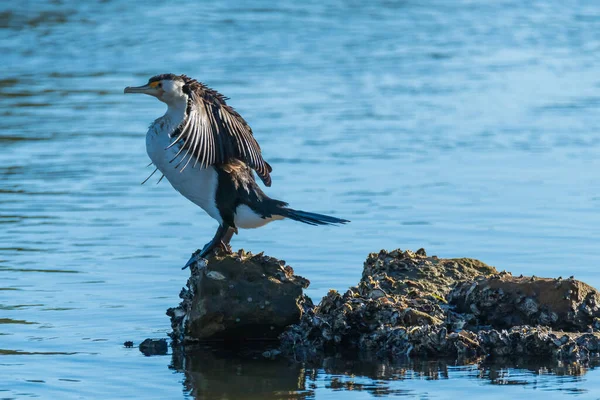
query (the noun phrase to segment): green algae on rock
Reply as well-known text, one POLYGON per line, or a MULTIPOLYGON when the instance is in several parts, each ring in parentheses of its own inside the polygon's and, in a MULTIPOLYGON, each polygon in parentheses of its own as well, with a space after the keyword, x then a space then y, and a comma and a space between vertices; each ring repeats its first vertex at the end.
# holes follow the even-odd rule
POLYGON ((413 297, 419 297, 423 295, 432 296, 439 298, 445 297, 457 282, 471 280, 477 276, 484 275, 497 274, 496 269, 477 260, 468 258, 446 259, 441 259, 436 256, 428 257, 424 249, 420 249, 415 253, 409 250, 403 251, 397 249, 389 252, 382 250, 378 253, 371 253, 365 262, 361 281, 372 280, 379 281, 387 292, 399 295, 409 295, 413 297))

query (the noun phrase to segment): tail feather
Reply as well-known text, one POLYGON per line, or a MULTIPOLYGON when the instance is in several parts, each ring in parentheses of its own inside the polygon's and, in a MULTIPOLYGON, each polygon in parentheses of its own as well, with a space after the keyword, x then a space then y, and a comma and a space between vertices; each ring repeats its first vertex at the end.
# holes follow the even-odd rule
POLYGON ((344 224, 350 222, 350 221, 326 215, 287 208, 283 208, 281 215, 287 218, 297 221, 305 223, 311 225, 321 225, 344 224))

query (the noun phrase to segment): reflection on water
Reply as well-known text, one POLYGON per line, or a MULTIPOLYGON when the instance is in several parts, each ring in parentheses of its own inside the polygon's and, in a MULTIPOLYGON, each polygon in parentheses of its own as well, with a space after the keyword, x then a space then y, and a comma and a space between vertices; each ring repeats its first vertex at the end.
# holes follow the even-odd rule
POLYGON ((316 301, 331 288, 342 291, 358 282, 367 253, 383 248, 424 249, 443 257, 474 257, 517 274, 576 277, 600 287, 598 239, 599 235, 600 107, 600 3, 591 1, 519 0, 485 1, 457 0, 340 2, 304 1, 148 1, 143 4, 121 0, 90 2, 25 0, 0 2, 1 61, 0 85, 0 398, 182 398, 188 393, 226 393, 231 398, 265 390, 281 397, 364 397, 402 395, 424 398, 496 397, 563 398, 567 395, 600 398, 597 368, 575 376, 514 364, 503 369, 437 364, 429 371, 419 363, 406 366, 351 364, 332 359, 315 369, 234 356, 229 360, 204 354, 177 373, 168 370, 169 357, 146 357, 121 343, 166 335, 170 328, 164 311, 178 302, 177 295, 189 275, 179 267, 215 233, 215 222, 172 190, 168 183, 139 185, 150 173, 143 139, 149 123, 164 112, 163 105, 149 97, 125 98, 123 87, 140 84, 159 72, 186 73, 221 91, 250 124, 272 169, 273 185, 266 192, 301 209, 340 216, 353 222, 341 228, 315 228, 286 221, 239 233, 232 245, 284 259, 312 283, 306 293, 316 301))
POLYGON ((284 397, 304 399, 314 395, 313 391, 307 390, 306 381, 306 370, 299 364, 282 361, 276 361, 263 358, 260 352, 254 351, 246 351, 235 348, 226 350, 222 349, 200 348, 193 351, 189 351, 185 354, 177 349, 173 354, 171 368, 184 373, 185 377, 184 384, 185 389, 196 399, 215 398, 251 398, 255 399, 284 397))
POLYGON ((368 359, 326 358, 318 365, 305 365, 281 359, 265 359, 260 351, 246 348, 217 348, 209 346, 199 346, 184 353, 181 348, 174 348, 170 368, 184 374, 184 387, 193 399, 310 399, 323 392, 364 392, 374 396, 387 396, 420 397, 435 389, 429 388, 426 383, 415 386, 414 382, 428 382, 435 387, 435 382, 459 379, 499 386, 510 385, 539 389, 556 389, 551 386, 552 379, 563 379, 561 386, 557 390, 574 394, 589 393, 587 389, 577 387, 589 369, 598 366, 598 359, 587 367, 577 364, 564 364, 546 360, 521 359, 488 361, 459 367, 451 360, 407 360, 394 362, 368 359))

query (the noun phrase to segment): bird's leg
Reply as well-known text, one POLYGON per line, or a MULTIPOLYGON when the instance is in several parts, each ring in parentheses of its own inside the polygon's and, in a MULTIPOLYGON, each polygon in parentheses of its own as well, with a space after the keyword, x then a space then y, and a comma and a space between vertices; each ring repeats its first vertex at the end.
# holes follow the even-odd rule
POLYGON ((238 233, 236 228, 228 227, 227 231, 226 232, 223 236, 221 240, 221 243, 225 251, 226 251, 230 253, 232 252, 231 245, 229 244, 231 240, 234 233, 238 233))
POLYGON ((185 269, 200 259, 205 257, 218 247, 226 251, 231 251, 228 242, 231 238, 231 235, 229 235, 229 231, 233 229, 226 224, 224 224, 219 226, 212 240, 205 245, 202 250, 195 252, 182 269, 185 269), (228 237, 227 242, 224 242, 224 238, 228 237))
MULTIPOLYGON (((233 235, 233 233, 237 233, 237 229, 235 228, 230 227, 229 225, 225 225, 224 230, 223 228, 223 233, 217 242, 216 245, 218 247, 223 251, 227 253, 232 253, 232 251, 231 247, 229 243, 233 235)), ((215 238, 216 240, 216 235, 215 238)))

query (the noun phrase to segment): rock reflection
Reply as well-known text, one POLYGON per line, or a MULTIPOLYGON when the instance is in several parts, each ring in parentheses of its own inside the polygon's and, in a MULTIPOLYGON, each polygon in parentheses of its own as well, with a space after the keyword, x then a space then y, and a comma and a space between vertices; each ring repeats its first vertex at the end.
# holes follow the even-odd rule
POLYGON ((413 396, 417 394, 413 391, 398 387, 395 383, 405 380, 419 379, 434 380, 449 378, 448 365, 445 361, 407 361, 400 362, 380 361, 372 361, 361 359, 352 360, 331 357, 323 361, 322 371, 331 376, 330 381, 325 384, 326 388, 334 390, 364 391, 374 396, 413 396))
POLYGON ((353 360, 341 358, 331 357, 324 360, 322 364, 323 370, 329 374, 338 374, 362 376, 377 380, 429 379, 433 380, 449 378, 448 370, 448 366, 452 364, 442 360, 422 360, 386 361, 361 358, 353 360))
POLYGON ((305 399, 314 397, 314 392, 306 388, 306 371, 302 365, 280 359, 274 360, 264 358, 261 351, 247 348, 241 349, 236 347, 220 348, 205 346, 192 349, 187 348, 185 353, 179 349, 174 349, 171 368, 184 373, 185 377, 183 384, 186 391, 195 399, 294 399, 305 399))
POLYGON ((572 363, 554 362, 542 360, 522 359, 518 358, 513 360, 505 359, 497 360, 493 363, 488 362, 478 365, 479 369, 478 378, 486 380, 495 385, 523 385, 531 383, 526 379, 528 375, 534 376, 541 375, 570 376, 575 378, 583 376, 590 370, 600 365, 599 360, 597 358, 586 364, 578 363, 572 363), (510 375, 514 375, 514 371, 520 371, 524 372, 522 379, 516 379, 510 375))
POLYGON ((216 347, 206 345, 187 349, 185 353, 180 349, 174 349, 171 368, 184 374, 184 390, 196 399, 303 399, 314 398, 318 390, 365 392, 373 396, 414 396, 418 394, 400 382, 410 380, 474 379, 493 385, 539 385, 538 377, 542 375, 571 376, 576 380, 598 365, 598 360, 586 365, 554 362, 550 360, 498 359, 492 362, 480 362, 459 366, 452 360, 431 360, 377 361, 363 357, 355 358, 333 357, 325 358, 317 364, 308 365, 292 362, 283 358, 269 359, 261 355, 264 348, 216 347))

